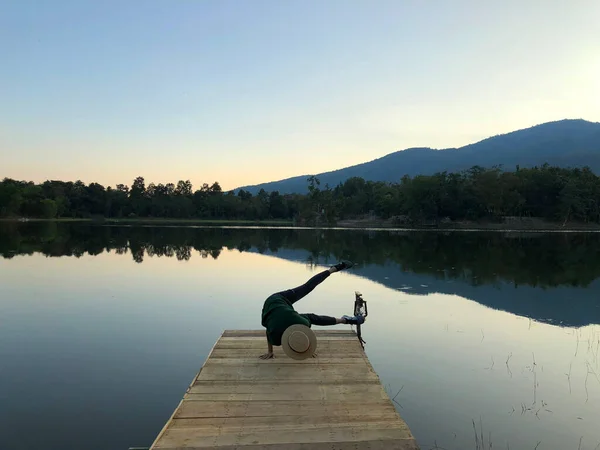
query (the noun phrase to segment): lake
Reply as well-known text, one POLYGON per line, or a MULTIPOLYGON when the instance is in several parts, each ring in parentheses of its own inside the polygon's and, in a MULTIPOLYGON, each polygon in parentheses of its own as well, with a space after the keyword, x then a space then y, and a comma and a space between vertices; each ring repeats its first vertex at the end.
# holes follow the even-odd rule
POLYGON ((260 314, 263 301, 270 293, 298 285, 343 257, 359 264, 350 271, 334 274, 297 305, 297 310, 339 316, 352 313, 355 291, 361 291, 370 311, 362 331, 367 355, 398 410, 423 449, 593 449, 600 449, 600 235, 592 233, 519 233, 439 232, 130 226, 107 226, 79 223, 0 223, 0 450, 39 449, 125 450, 131 446, 149 446, 173 411, 223 329, 261 329, 260 314))

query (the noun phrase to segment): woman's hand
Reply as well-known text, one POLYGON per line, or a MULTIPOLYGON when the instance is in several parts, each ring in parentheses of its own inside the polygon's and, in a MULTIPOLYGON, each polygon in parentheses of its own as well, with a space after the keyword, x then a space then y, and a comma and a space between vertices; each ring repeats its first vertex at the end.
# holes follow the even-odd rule
POLYGON ((267 336, 268 352, 260 356, 260 359, 274 359, 273 346, 270 341, 269 343, 268 334, 267 336))

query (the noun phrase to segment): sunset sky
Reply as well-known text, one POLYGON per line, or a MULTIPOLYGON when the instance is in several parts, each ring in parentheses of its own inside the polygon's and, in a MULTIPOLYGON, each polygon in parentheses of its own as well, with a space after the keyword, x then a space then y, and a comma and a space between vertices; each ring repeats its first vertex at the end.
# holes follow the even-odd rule
POLYGON ((212 1, 56 1, 10 0, 0 4, 0 176, 41 182, 47 179, 94 181, 106 185, 129 184, 138 174, 155 183, 190 179, 195 186, 219 181, 224 189, 335 169, 367 161, 407 147, 422 146, 440 148, 461 146, 494 135, 550 121, 573 117, 600 122, 600 3, 596 0, 559 1, 541 0, 491 2, 469 1, 291 1, 228 0, 212 1))

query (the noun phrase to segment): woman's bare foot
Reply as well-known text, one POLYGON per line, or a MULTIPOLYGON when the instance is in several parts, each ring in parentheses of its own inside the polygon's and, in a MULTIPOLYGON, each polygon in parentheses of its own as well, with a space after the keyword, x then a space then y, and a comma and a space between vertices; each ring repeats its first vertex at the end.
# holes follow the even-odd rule
POLYGON ((355 264, 350 261, 346 260, 341 260, 339 263, 333 266, 329 269, 329 272, 332 273, 347 269, 348 269, 354 266, 354 265, 355 264))

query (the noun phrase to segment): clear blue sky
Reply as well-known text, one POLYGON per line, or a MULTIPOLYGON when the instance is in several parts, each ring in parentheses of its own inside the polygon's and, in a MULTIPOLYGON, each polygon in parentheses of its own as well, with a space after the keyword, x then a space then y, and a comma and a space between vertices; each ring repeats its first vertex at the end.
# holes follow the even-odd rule
POLYGON ((225 189, 303 174, 316 173, 370 160, 410 146, 450 147, 464 145, 492 135, 566 117, 600 121, 600 2, 596 0, 558 1, 387 1, 131 0, 127 1, 3 0, 0 5, 0 176, 39 181, 50 179, 94 181, 107 185, 128 184, 140 174, 150 183, 190 179, 196 187, 203 182, 219 181, 225 189))

